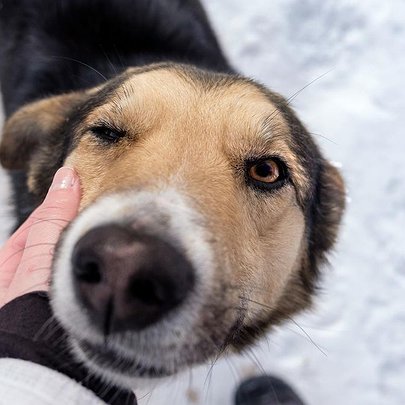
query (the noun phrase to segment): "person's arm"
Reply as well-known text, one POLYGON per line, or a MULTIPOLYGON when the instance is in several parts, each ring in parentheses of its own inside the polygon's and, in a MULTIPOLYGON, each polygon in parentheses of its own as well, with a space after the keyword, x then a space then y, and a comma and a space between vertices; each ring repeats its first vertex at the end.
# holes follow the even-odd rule
POLYGON ((66 334, 53 316, 47 295, 53 250, 62 230, 77 214, 80 201, 80 191, 79 180, 72 169, 62 168, 56 174, 52 185, 44 202, 10 238, 0 252, 0 385, 1 399, 14 398, 13 402, 4 403, 23 404, 28 398, 30 404, 60 403, 113 404, 137 404, 133 394, 104 382, 75 360, 70 353, 66 334))

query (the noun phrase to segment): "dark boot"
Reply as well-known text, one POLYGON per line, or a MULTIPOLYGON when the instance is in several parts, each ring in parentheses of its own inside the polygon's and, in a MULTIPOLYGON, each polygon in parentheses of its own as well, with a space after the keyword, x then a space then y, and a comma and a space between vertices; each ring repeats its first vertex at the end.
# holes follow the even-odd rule
POLYGON ((305 405, 303 401, 298 396, 289 385, 277 378, 272 376, 257 376, 244 381, 239 386, 235 395, 235 405, 305 405))

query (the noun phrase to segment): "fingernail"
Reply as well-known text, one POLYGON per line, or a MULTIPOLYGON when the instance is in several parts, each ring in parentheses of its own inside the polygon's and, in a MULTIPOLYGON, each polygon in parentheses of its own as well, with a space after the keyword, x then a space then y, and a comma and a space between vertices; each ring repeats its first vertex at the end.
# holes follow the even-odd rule
POLYGON ((72 169, 68 167, 61 167, 56 173, 53 179, 52 186, 51 184, 50 190, 59 190, 72 188, 75 183, 76 178, 73 169, 72 169))

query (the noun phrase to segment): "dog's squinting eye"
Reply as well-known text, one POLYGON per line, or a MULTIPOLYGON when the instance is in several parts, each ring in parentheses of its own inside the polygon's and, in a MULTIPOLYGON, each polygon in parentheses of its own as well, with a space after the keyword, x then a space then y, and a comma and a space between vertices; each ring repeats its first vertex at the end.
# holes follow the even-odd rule
POLYGON ((248 162, 247 170, 248 180, 255 186, 262 189, 273 189, 284 184, 287 179, 287 168, 283 162, 276 158, 268 158, 248 162))
POLYGON ((94 136, 95 136, 103 141, 107 143, 113 143, 117 142, 125 135, 124 132, 119 130, 108 127, 109 126, 99 125, 101 126, 97 126, 90 128, 90 130, 94 136))

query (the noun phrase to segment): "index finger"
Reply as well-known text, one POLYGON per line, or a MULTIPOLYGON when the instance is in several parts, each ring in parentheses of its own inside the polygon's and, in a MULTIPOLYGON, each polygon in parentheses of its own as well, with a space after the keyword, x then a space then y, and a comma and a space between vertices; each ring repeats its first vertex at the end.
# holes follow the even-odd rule
POLYGON ((52 258, 52 251, 54 246, 57 242, 62 231, 66 226, 77 214, 80 202, 80 190, 77 176, 71 168, 62 168, 56 174, 51 187, 43 203, 34 212, 31 217, 32 222, 28 228, 28 234, 26 238, 26 243, 19 269, 50 266, 52 258))

